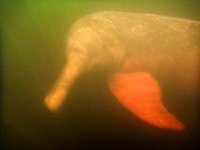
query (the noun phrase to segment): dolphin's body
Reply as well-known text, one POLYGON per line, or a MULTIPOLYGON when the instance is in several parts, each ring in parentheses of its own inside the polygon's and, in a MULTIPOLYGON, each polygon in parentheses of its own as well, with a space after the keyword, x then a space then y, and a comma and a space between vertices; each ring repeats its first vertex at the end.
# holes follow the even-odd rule
MULTIPOLYGON (((144 115, 139 114, 136 111, 138 103, 132 105, 132 101, 137 102, 137 98, 141 99, 142 96, 136 97, 133 96, 119 95, 123 88, 128 90, 137 88, 137 86, 127 85, 124 84, 120 85, 120 83, 131 83, 135 85, 139 84, 149 78, 149 82, 143 85, 144 86, 152 83, 157 92, 160 96, 157 101, 162 105, 163 109, 162 111, 168 113, 168 118, 170 118, 170 114, 176 129, 183 129, 184 125, 180 122, 171 114, 163 106, 160 102, 162 98, 161 91, 157 77, 160 77, 172 82, 172 84, 174 80, 176 84, 193 93, 199 92, 199 70, 200 66, 199 61, 200 55, 200 22, 192 20, 161 16, 152 14, 129 13, 121 12, 101 12, 85 16, 76 22, 71 29, 67 37, 67 46, 66 50, 67 54, 67 63, 56 83, 48 95, 45 99, 45 104, 50 110, 54 112, 58 110, 62 104, 64 99, 68 95, 70 88, 76 79, 83 71, 87 71, 95 67, 102 67, 110 69, 111 76, 109 84, 111 90, 118 100, 129 110, 142 119, 154 125, 157 124, 144 119, 144 115), (128 96, 130 103, 124 103, 128 96), (131 96, 134 100, 130 100, 131 96)), ((165 122, 163 126, 159 127, 170 128, 174 128, 166 125, 170 122, 164 119, 160 122, 165 122)), ((154 106, 148 108, 152 111, 154 106)), ((152 97, 152 101, 157 98, 152 97)), ((151 93, 150 89, 147 93, 151 93)), ((145 101, 142 105, 146 105, 145 101)))

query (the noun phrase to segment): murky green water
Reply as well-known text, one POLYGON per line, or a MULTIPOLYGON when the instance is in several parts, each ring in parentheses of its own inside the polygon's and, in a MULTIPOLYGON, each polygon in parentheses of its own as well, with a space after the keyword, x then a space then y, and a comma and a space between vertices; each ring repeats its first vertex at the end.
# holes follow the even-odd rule
POLYGON ((127 145, 136 148, 157 147, 161 149, 162 145, 175 148, 191 144, 196 144, 198 128, 196 106, 191 101, 186 104, 181 104, 181 108, 188 108, 187 112, 177 112, 180 118, 185 115, 183 119, 190 129, 182 133, 178 133, 170 131, 160 131, 145 124, 125 110, 115 99, 109 91, 106 82, 106 76, 100 71, 95 71, 82 75, 75 84, 73 88, 68 102, 59 114, 53 114, 44 108, 43 103, 43 99, 54 82, 65 63, 65 45, 66 35, 74 21, 86 14, 99 11, 108 10, 114 10, 134 12, 144 12, 200 20, 200 10, 199 12, 200 1, 175 0, 175 1, 154 0, 150 1, 144 0, 138 0, 134 1, 130 0, 90 0, 65 0, 59 1, 53 0, 45 1, 23 0, 19 1, 11 0, 3 0, 0 2, 1 16, 1 50, 2 74, 3 73, 1 90, 2 98, 1 104, 2 126, 2 139, 6 148, 19 149, 50 149, 67 147, 75 149, 85 146, 95 148, 99 146, 110 148, 127 145))

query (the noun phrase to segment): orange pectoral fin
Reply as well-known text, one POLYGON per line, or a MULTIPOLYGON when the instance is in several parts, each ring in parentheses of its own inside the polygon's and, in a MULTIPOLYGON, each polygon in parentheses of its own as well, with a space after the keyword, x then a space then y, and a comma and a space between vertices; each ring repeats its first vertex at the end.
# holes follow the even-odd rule
POLYGON ((184 130, 185 127, 183 123, 177 120, 174 115, 169 112, 165 107, 162 102, 162 97, 160 87, 156 79, 150 74, 146 72, 138 72, 136 73, 118 73, 113 75, 109 83, 109 86, 113 94, 123 106, 135 115, 146 122, 157 127, 162 128, 178 130, 184 130))

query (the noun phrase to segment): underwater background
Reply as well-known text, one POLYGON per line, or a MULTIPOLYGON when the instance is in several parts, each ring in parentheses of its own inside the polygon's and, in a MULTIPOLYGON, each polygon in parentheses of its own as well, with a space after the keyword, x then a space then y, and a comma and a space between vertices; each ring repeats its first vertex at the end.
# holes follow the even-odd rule
MULTIPOLYGON (((184 122, 188 128, 186 131, 180 132, 167 130, 163 130, 150 126, 134 116, 119 104, 109 90, 107 86, 107 76, 100 70, 96 69, 84 74, 78 78, 71 91, 70 96, 59 114, 53 114, 46 109, 43 104, 43 100, 65 64, 66 60, 65 48, 66 36, 73 23, 79 18, 87 14, 100 11, 110 10, 149 13, 153 13, 168 16, 200 20, 200 1, 196 0, 118 0, 44 0, 38 1, 32 0, 0 0, 0 12, 1 20, 0 29, 1 79, 1 109, 1 149, 101 149, 112 149, 116 148, 127 149, 185 149, 197 147, 199 138, 198 105, 184 98, 182 104, 175 105, 181 105, 182 113, 177 112, 179 119, 183 118, 184 122)), ((174 109, 177 107, 167 104, 174 109)))

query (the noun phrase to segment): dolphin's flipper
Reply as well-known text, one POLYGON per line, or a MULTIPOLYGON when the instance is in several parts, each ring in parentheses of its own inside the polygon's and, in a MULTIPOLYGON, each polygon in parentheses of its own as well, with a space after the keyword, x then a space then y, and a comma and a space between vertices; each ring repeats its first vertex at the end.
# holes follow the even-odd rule
POLYGON ((174 115, 169 112, 165 107, 162 102, 162 95, 160 87, 158 83, 154 77, 149 73, 145 72, 139 72, 135 73, 117 73, 112 76, 110 82, 109 81, 109 86, 113 94, 122 105, 132 113, 144 121, 154 126, 161 128, 171 129, 178 130, 182 130, 185 128, 184 124, 176 119, 174 115))

